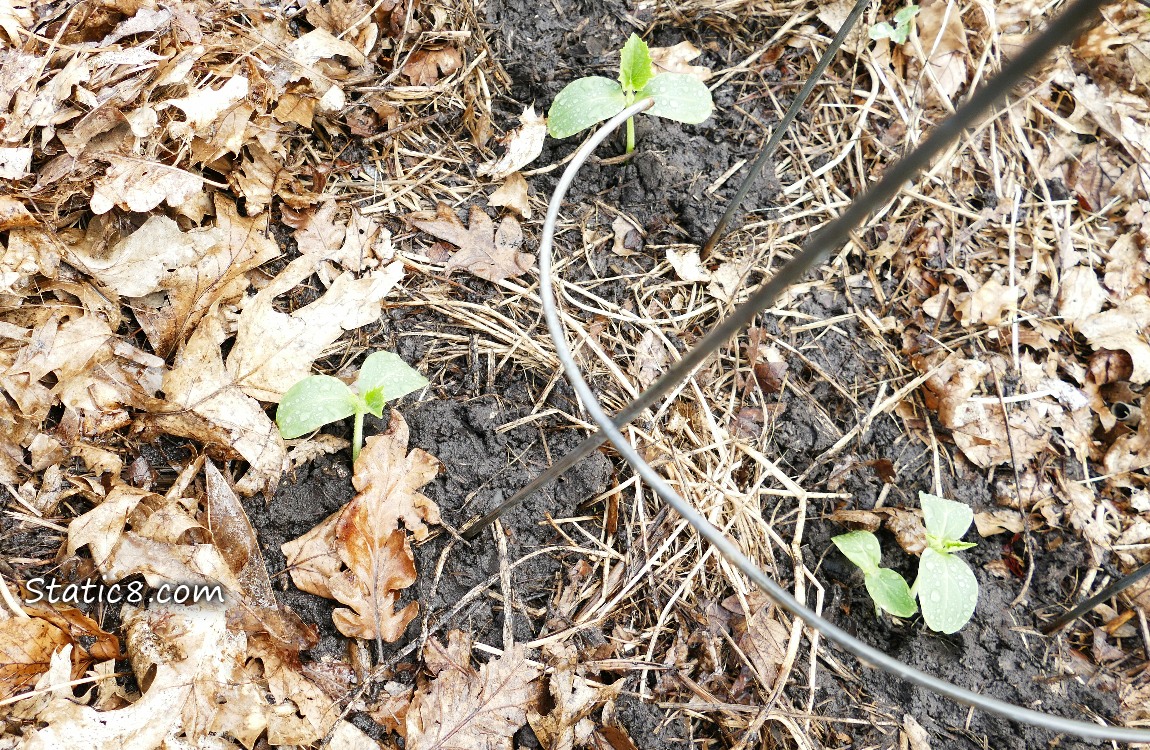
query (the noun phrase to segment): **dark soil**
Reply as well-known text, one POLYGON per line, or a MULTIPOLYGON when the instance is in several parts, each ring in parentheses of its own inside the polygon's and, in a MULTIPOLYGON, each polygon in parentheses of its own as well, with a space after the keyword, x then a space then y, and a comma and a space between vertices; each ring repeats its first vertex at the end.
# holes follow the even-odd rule
MULTIPOLYGON (((808 568, 817 569, 828 590, 827 616, 864 640, 925 671, 1004 700, 1071 717, 1081 717, 1084 706, 1107 718, 1115 715, 1116 699, 1101 689, 1051 672, 1054 642, 1033 633, 1035 610, 1064 603, 1076 571, 1087 564, 1080 542, 1069 538, 1053 552, 1045 551, 1046 537, 1035 542, 1038 558, 1026 603, 1009 609, 1022 581, 993 578, 982 566, 1001 555, 1004 536, 985 540, 965 554, 983 587, 975 619, 957 635, 943 636, 927 631, 919 619, 900 626, 876 617, 857 573, 830 547, 829 538, 844 529, 819 517, 835 507, 813 508, 804 541, 808 568)), ((623 167, 589 163, 567 197, 572 205, 597 199, 637 217, 656 241, 702 241, 715 223, 742 174, 709 198, 703 191, 740 158, 752 159, 766 136, 761 127, 734 109, 735 86, 718 92, 716 116, 698 127, 639 118, 639 152, 623 167)), ((543 421, 498 435, 495 428, 525 414, 533 400, 530 382, 502 382, 486 388, 465 385, 468 367, 456 367, 460 383, 444 383, 434 401, 400 406, 411 427, 412 443, 442 460, 445 471, 424 491, 438 503, 446 523, 456 528, 512 493, 583 437, 543 421)), ((616 51, 634 28, 624 18, 634 10, 615 0, 553 4, 512 0, 488 0, 488 39, 514 83, 509 97, 497 102, 497 111, 509 122, 530 102, 542 111, 565 84, 587 73, 615 77, 616 51)), ((836 658, 857 666, 858 683, 843 683, 827 668, 819 670, 818 710, 832 716, 867 717, 856 697, 873 703, 871 710, 898 720, 910 713, 930 732, 935 748, 1042 748, 1056 744, 1054 736, 978 713, 968 720, 968 709, 882 673, 863 668, 841 652, 836 658)), ((504 603, 485 593, 445 624, 441 615, 500 569, 497 548, 488 533, 469 546, 444 533, 416 549, 419 580, 414 592, 431 624, 465 628, 486 644, 501 646, 504 603)), ((266 505, 257 500, 248 507, 272 571, 283 567, 279 544, 304 533, 352 497, 348 459, 338 455, 301 469, 266 505)), ((799 384, 810 383, 808 395, 786 394, 780 416, 766 427, 766 446, 792 476, 803 473, 837 438, 810 406, 819 403, 843 433, 868 411, 874 394, 853 405, 816 377, 798 377, 799 384)), ((916 507, 918 490, 928 490, 930 467, 919 442, 907 439, 901 421, 883 417, 848 452, 858 468, 847 472, 841 489, 854 495, 856 507, 873 507, 883 483, 864 463, 885 458, 903 467, 886 505, 916 507)), ((607 486, 612 466, 602 454, 594 454, 560 482, 503 518, 511 562, 559 539, 543 519, 568 515, 607 486)), ((844 323, 850 340, 832 334, 804 353, 856 394, 882 370, 881 354, 867 346, 862 332, 844 323)), ((514 632, 519 641, 535 638, 543 623, 529 612, 546 610, 567 561, 544 555, 514 569, 514 632)), ((642 750, 685 747, 692 730, 679 715, 624 697, 616 714, 642 750)), ((656 28, 649 40, 654 46, 689 39, 706 52, 696 63, 718 69, 742 60, 741 43, 702 26, 682 29, 656 28)), ((285 586, 283 599, 324 635, 311 657, 345 654, 346 645, 330 624, 331 603, 285 586)), ((994 504, 984 477, 973 473, 947 479, 944 491, 982 511, 994 504)), ((827 747, 898 747, 898 737, 864 725, 836 725, 851 741, 827 747)), ((804 303, 806 312, 827 316, 852 309, 842 294, 828 294, 804 303)), ((746 201, 755 210, 769 209, 778 183, 767 174, 746 201)), ((739 106, 767 125, 778 118, 766 98, 745 96, 739 106)), ((538 165, 559 161, 579 145, 574 138, 559 143, 548 138, 538 165)), ((805 705, 805 657, 791 676, 796 704, 805 705)), ((533 179, 532 189, 546 195, 559 178, 557 170, 533 179)), ((749 34, 763 35, 783 19, 747 19, 749 34)), ((835 467, 828 463, 812 472, 807 487, 820 488, 835 467)), ((402 341, 405 327, 422 325, 417 315, 389 324, 402 341)), ((401 642, 388 648, 392 655, 420 634, 418 618, 401 642)), ((788 81, 775 92, 786 102, 801 81, 788 81)), ((912 568, 893 554, 886 563, 913 577, 912 568)), ((1072 738, 1061 738, 1060 749, 1095 746, 1072 738)), ((551 396, 571 408, 565 387, 551 396)), ((870 300, 854 291, 854 304, 867 305, 870 300)), ((790 371, 801 374, 803 365, 795 360, 790 371)), ((888 553, 897 546, 884 537, 888 553)))

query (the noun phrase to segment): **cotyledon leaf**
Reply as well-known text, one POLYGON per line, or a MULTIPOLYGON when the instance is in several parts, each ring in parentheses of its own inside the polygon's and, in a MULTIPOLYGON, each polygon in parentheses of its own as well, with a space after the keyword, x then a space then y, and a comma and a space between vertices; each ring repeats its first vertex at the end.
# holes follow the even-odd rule
POLYGON ((956 632, 969 621, 976 607, 978 596, 978 583, 972 571, 966 562, 954 555, 939 552, 928 547, 921 556, 918 577, 914 586, 926 624, 933 630, 948 634, 956 632))
POLYGON ((896 571, 886 568, 878 568, 874 573, 865 576, 865 585, 872 599, 880 607, 889 613, 897 617, 907 618, 913 616, 917 610, 914 599, 910 593, 909 587, 904 578, 896 571))
POLYGON ((548 134, 557 139, 565 138, 613 116, 625 108, 627 101, 619 82, 599 76, 591 76, 571 82, 562 90, 553 102, 548 112, 547 124, 548 134))
POLYGON ((276 410, 276 423, 284 439, 296 438, 325 425, 353 415, 356 411, 358 399, 348 386, 336 378, 325 375, 308 376, 294 385, 283 396, 276 410))
POLYGON ((854 531, 846 534, 835 536, 831 540, 842 553, 868 577, 878 570, 881 559, 881 549, 877 538, 873 533, 865 531, 854 531))
POLYGON ((427 386, 428 380, 396 354, 391 352, 379 351, 368 356, 361 369, 356 384, 370 412, 381 418, 384 402, 396 399, 427 386))
POLYGON ((636 100, 651 97, 655 99, 655 103, 646 113, 687 124, 698 124, 707 119, 713 111, 713 102, 710 90, 695 76, 688 74, 663 73, 650 80, 645 87, 636 94, 636 100))

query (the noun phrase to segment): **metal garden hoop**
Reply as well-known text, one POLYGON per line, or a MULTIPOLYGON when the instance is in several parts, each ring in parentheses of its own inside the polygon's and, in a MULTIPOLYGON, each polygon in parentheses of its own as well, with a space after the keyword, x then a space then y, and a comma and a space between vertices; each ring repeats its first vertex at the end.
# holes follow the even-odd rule
MULTIPOLYGON (((1042 713, 970 691, 926 674, 858 640, 803 605, 753 563, 737 546, 681 497, 639 454, 603 409, 574 362, 558 313, 552 279, 552 252, 557 218, 565 195, 577 173, 596 148, 628 118, 653 106, 653 99, 643 99, 613 117, 583 144, 563 173, 549 204, 539 249, 540 294, 547 325, 566 376, 602 433, 640 476, 666 502, 688 521, 703 537, 777 603, 819 633, 856 657, 918 686, 1007 719, 1085 738, 1129 742, 1150 742, 1150 730, 1104 726, 1042 713)), ((1078 29, 1099 9, 1096 0, 1076 0, 986 86, 978 91, 908 156, 891 167, 883 177, 841 215, 816 233, 778 275, 753 292, 749 300, 723 321, 660 379, 675 380, 691 371, 700 361, 771 303, 781 288, 810 270, 828 252, 848 239, 848 234, 875 208, 896 196, 902 186, 966 128, 998 102, 1050 50, 1073 39, 1078 29)), ((625 411, 633 418, 642 408, 634 404, 625 411)))

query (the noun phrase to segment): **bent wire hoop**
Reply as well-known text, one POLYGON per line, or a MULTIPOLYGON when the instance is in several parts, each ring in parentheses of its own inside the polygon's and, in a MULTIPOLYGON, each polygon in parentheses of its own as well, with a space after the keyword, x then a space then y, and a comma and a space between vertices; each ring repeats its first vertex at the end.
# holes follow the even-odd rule
MULTIPOLYGON (((1105 726, 1043 713, 985 696, 924 673, 859 640, 794 599, 791 594, 755 565, 736 545, 689 504, 644 460, 605 412, 573 360, 557 310, 552 277, 552 254, 556 225, 563 200, 576 174, 592 153, 626 119, 651 107, 655 102, 648 98, 634 104, 609 120, 581 146, 563 174, 550 200, 539 249, 540 295, 547 326, 566 376, 589 414, 609 441, 648 485, 698 531, 717 550, 783 608, 798 617, 824 637, 871 666, 880 668, 913 684, 1006 719, 1084 738, 1128 742, 1150 742, 1150 730, 1105 726)), ((678 364, 693 370, 709 351, 719 346, 771 303, 779 291, 779 277, 798 278, 813 267, 830 249, 840 246, 852 231, 874 208, 895 197, 908 179, 912 178, 968 126, 1000 100, 1050 50, 1073 39, 1078 29, 1098 10, 1097 0, 1076 0, 999 73, 994 82, 974 93, 968 102, 941 124, 916 150, 892 166, 882 178, 841 215, 814 234, 781 273, 752 293, 748 300, 714 328, 678 364)), ((663 378, 683 372, 683 367, 672 367, 663 378)))

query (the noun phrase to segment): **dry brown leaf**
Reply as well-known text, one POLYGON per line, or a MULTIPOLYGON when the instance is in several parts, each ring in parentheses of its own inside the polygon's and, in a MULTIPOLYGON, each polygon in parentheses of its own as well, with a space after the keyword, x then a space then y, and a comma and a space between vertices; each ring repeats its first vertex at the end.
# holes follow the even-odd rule
POLYGON ((1113 309, 1098 313, 1080 321, 1078 328, 1094 349, 1122 350, 1129 354, 1132 364, 1131 383, 1140 384, 1150 381, 1150 346, 1143 331, 1150 329, 1150 297, 1139 295, 1124 301, 1113 309))
POLYGON ((687 64, 701 55, 701 50, 689 41, 685 40, 669 47, 653 47, 649 49, 650 58, 656 69, 657 73, 671 73, 692 75, 705 83, 711 76, 711 70, 704 66, 695 66, 687 64))
POLYGON ((648 386, 663 373, 670 361, 670 356, 666 347, 654 331, 649 329, 645 332, 636 346, 635 353, 635 358, 631 367, 632 373, 644 388, 648 386))
POLYGON ((960 6, 946 0, 925 0, 915 20, 915 30, 922 53, 926 55, 933 82, 929 75, 922 88, 930 93, 930 98, 954 99, 955 95, 967 82, 968 74, 966 61, 969 54, 960 6))
POLYGON ((1001 405, 996 399, 972 398, 975 391, 982 387, 983 379, 990 375, 990 365, 980 361, 955 358, 944 362, 925 384, 928 393, 927 406, 938 410, 939 421, 951 431, 955 443, 970 460, 982 469, 1016 460, 1020 466, 1049 446, 1050 432, 1047 426, 1053 414, 1062 415, 1061 407, 1030 403, 1009 406, 1009 441, 1001 405))
POLYGON ((312 363, 346 331, 374 323, 382 313, 382 301, 396 286, 403 277, 403 264, 400 260, 359 277, 350 272, 341 273, 319 299, 289 314, 276 309, 275 298, 290 292, 314 272, 322 257, 306 255, 289 264, 280 274, 245 304, 237 325, 236 339, 227 361, 227 369, 245 394, 263 401, 277 402, 288 389, 310 374, 312 363))
POLYGON ((411 55, 403 67, 403 72, 414 86, 432 86, 442 78, 452 74, 462 66, 462 58, 459 50, 452 46, 445 46, 437 49, 424 49, 418 50, 411 55))
POLYGON ((280 160, 257 143, 248 143, 239 169, 229 174, 229 182, 235 189, 237 194, 244 199, 245 212, 249 216, 254 216, 262 212, 270 205, 273 195, 279 186, 280 177, 287 175, 280 160))
POLYGON ((449 274, 458 269, 462 269, 487 280, 495 282, 519 276, 531 269, 535 260, 534 255, 518 251, 524 240, 518 221, 509 216, 502 219, 496 231, 491 218, 478 206, 471 206, 468 228, 464 226, 450 206, 440 203, 437 207, 437 220, 413 220, 412 224, 423 231, 460 248, 447 262, 444 270, 449 274))
POLYGON ((687 249, 681 253, 672 248, 667 248, 667 259, 680 280, 689 282, 711 281, 711 272, 701 263, 698 249, 687 249))
POLYGON ((112 164, 105 176, 95 179, 90 209, 97 215, 106 213, 114 207, 136 212, 148 212, 164 203, 175 208, 194 198, 203 188, 203 179, 199 176, 178 168, 159 163, 110 155, 105 155, 112 164))
POLYGON ((48 671, 52 655, 72 642, 72 638, 62 629, 42 618, 10 617, 0 621, 0 700, 8 698, 33 686, 41 675, 48 671))
POLYGON ((637 223, 623 215, 619 215, 613 220, 611 228, 613 235, 612 252, 621 257, 628 257, 638 254, 638 250, 643 246, 644 240, 643 232, 637 223))
POLYGON ((909 714, 905 714, 903 718, 903 735, 908 744, 908 750, 931 750, 928 733, 926 731, 913 716, 909 714))
POLYGON ((428 640, 425 652, 425 663, 435 677, 423 690, 417 691, 406 716, 407 729, 406 746, 410 750, 511 750, 513 734, 526 723, 527 710, 535 705, 538 688, 534 681, 540 673, 538 668, 525 662, 523 645, 516 645, 509 651, 476 669, 471 666, 471 643, 469 635, 459 630, 449 632, 446 647, 434 638, 428 640))
POLYGON ((407 450, 409 435, 407 426, 398 412, 393 411, 387 432, 367 439, 356 465, 353 483, 359 494, 342 509, 303 536, 282 545, 295 585, 303 590, 340 601, 349 608, 336 610, 332 616, 339 631, 350 637, 396 641, 419 609, 414 602, 397 613, 393 608, 402 590, 414 583, 416 574, 408 533, 420 540, 427 537, 427 523, 438 523, 439 508, 418 490, 438 473, 439 461, 420 449, 407 450))
POLYGON ((1098 280, 1097 272, 1088 267, 1076 266, 1062 272, 1059 296, 1059 313, 1068 324, 1077 328, 1081 322, 1100 312, 1108 297, 1098 280))
POLYGON ((987 280, 970 294, 963 297, 956 306, 956 314, 964 326, 983 325, 996 326, 1003 322, 1003 314, 1015 308, 1020 290, 1016 287, 1012 288, 992 278, 987 280))
POLYGON ((1007 509, 999 509, 988 512, 978 512, 974 514, 974 521, 976 529, 980 536, 987 537, 1005 532, 1018 533, 1022 531, 1024 527, 1023 519, 1018 511, 1007 509))
POLYGON ((219 313, 213 313, 205 316, 177 357, 173 367, 164 375, 163 387, 169 407, 149 415, 154 425, 169 433, 198 440, 223 452, 237 454, 249 463, 250 469, 236 487, 242 494, 249 495, 259 491, 272 491, 278 483, 286 466, 286 449, 278 429, 256 400, 242 392, 224 365, 220 348, 226 337, 219 313))
POLYGON ((39 726, 24 735, 29 747, 77 750, 88 747, 115 747, 124 750, 143 750, 170 745, 195 745, 227 735, 250 749, 264 732, 273 743, 307 745, 322 738, 334 724, 339 713, 327 710, 328 718, 321 718, 315 706, 322 699, 325 711, 331 704, 317 687, 286 665, 266 643, 227 629, 223 609, 182 606, 167 609, 154 605, 147 610, 124 606, 124 629, 127 635, 128 660, 140 680, 142 693, 134 703, 119 709, 102 711, 75 700, 70 686, 67 653, 53 657, 50 671, 36 684, 44 693, 14 705, 15 712, 39 726))
POLYGON ((25 30, 34 23, 35 18, 27 0, 0 0, 0 29, 3 29, 9 40, 14 45, 19 46, 23 40, 23 36, 20 32, 25 30))
POLYGON ((247 96, 249 89, 249 81, 246 76, 237 75, 230 78, 218 87, 214 88, 210 85, 191 90, 187 96, 177 99, 170 99, 159 105, 174 107, 184 112, 188 124, 197 135, 222 115, 225 111, 247 96))
POLYGON ((0 179, 13 180, 20 180, 30 175, 30 167, 34 152, 33 148, 23 147, 0 147, 0 179))
POLYGON ((228 624, 250 633, 265 632, 283 648, 296 651, 309 649, 317 643, 316 634, 290 609, 280 606, 274 594, 256 534, 238 497, 212 461, 205 459, 205 490, 204 501, 212 543, 220 552, 232 571, 239 586, 228 598, 228 624))
POLYGON ((216 226, 209 231, 207 249, 195 262, 180 266, 160 281, 159 290, 164 293, 137 301, 136 316, 156 352, 165 357, 172 353, 194 329, 212 306, 240 298, 249 285, 247 273, 282 253, 276 242, 263 231, 264 223, 262 217, 250 218, 241 216, 235 204, 217 194, 215 198, 216 226))
POLYGON ((547 132, 545 118, 535 113, 533 106, 528 106, 520 117, 520 125, 501 140, 507 148, 504 154, 499 160, 479 166, 477 173, 481 176, 488 176, 493 180, 500 180, 516 172, 533 161, 540 155, 547 132))
POLYGON ((747 613, 739 596, 732 596, 723 602, 723 607, 738 616, 732 621, 733 633, 740 648, 750 661, 753 677, 759 680, 763 690, 769 691, 774 689, 779 670, 784 661, 790 634, 789 629, 778 619, 775 606, 763 595, 754 594, 748 597, 746 603, 753 613, 747 613))
POLYGON ((529 201, 527 180, 518 172, 514 172, 507 177, 502 186, 491 195, 487 203, 491 206, 501 206, 509 208, 523 218, 530 218, 532 214, 529 201))
POLYGON ((550 712, 541 716, 533 706, 527 710, 527 718, 536 737, 546 750, 571 750, 585 745, 594 731, 596 724, 588 717, 602 702, 615 698, 620 692, 623 686, 618 682, 611 686, 594 686, 578 673, 578 653, 572 645, 552 645, 544 648, 553 670, 548 677, 548 689, 554 705, 550 712))

